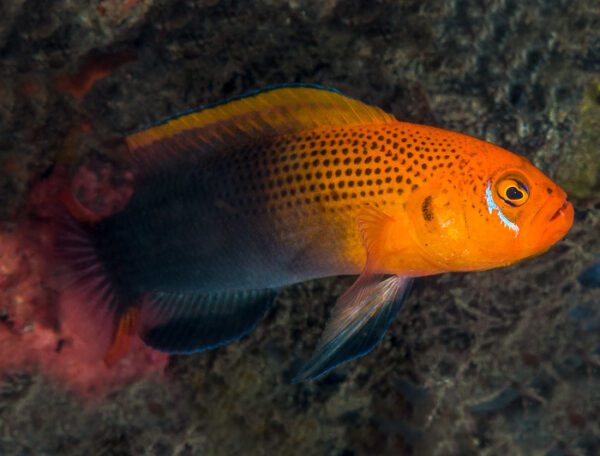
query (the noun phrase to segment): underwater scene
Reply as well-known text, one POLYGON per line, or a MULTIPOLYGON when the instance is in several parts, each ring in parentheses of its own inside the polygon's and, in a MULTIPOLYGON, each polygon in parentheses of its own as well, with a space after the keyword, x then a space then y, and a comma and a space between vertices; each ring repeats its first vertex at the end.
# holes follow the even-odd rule
POLYGON ((600 3, 592 1, 413 0, 113 0, 71 1, 5 0, 0 3, 0 455, 201 455, 404 456, 505 455, 588 456, 600 455, 600 3))

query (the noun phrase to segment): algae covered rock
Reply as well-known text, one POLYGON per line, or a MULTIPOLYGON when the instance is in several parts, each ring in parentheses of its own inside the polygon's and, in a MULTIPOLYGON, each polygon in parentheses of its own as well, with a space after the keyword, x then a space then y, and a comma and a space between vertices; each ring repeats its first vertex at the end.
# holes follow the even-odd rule
POLYGON ((583 96, 573 135, 571 153, 565 156, 558 166, 557 179, 568 193, 579 198, 600 198, 600 79, 596 79, 590 85, 583 96))
MULTIPOLYGON (((319 382, 289 385, 295 367, 315 347, 336 298, 352 283, 352 277, 317 280, 285 288, 272 311, 248 337, 219 349, 186 357, 172 357, 160 382, 144 377, 94 404, 82 404, 64 385, 30 369, 0 373, 0 454, 301 455, 390 455, 600 454, 600 314, 597 290, 576 280, 594 262, 600 246, 600 76, 600 13, 596 0, 448 0, 359 1, 347 0, 257 0, 249 3, 230 0, 56 1, 0 0, 0 219, 12 224, 35 184, 54 171, 57 161, 74 167, 83 163, 119 165, 124 154, 114 142, 128 133, 177 112, 270 85, 297 82, 324 84, 393 113, 400 119, 473 134, 528 157, 576 197, 577 220, 567 239, 544 255, 508 268, 474 274, 451 274, 421 279, 380 345, 367 356, 343 366, 319 382)), ((7 240, 15 238, 4 227, 0 234, 0 277, 7 288, 24 281, 8 267, 7 240)), ((13 337, 14 325, 13 292, 0 295, 0 336, 13 337)), ((64 356, 57 345, 53 357, 64 356)))

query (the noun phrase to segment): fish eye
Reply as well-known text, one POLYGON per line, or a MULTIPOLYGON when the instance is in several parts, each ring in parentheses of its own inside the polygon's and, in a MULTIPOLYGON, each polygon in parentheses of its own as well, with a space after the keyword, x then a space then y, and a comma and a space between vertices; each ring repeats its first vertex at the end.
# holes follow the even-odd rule
POLYGON ((508 177, 499 181, 497 185, 497 192, 500 198, 510 206, 520 206, 527 202, 529 195, 529 191, 526 185, 519 180, 512 177, 508 177))

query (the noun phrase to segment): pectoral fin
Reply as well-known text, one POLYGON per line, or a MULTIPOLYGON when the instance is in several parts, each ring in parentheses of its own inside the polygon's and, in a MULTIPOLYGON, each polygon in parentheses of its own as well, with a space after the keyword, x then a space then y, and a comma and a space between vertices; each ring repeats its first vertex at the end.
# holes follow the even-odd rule
POLYGON ((332 316, 325 330, 321 340, 313 356, 295 377, 293 382, 315 379, 322 376, 341 363, 363 356, 374 348, 381 340, 410 290, 412 279, 401 276, 391 276, 363 273, 352 286, 338 299, 332 316))
POLYGON ((363 356, 374 348, 384 336, 385 332, 398 312, 411 287, 412 279, 398 275, 388 275, 377 272, 382 270, 379 260, 384 256, 389 232, 396 220, 378 208, 373 206, 366 206, 360 211, 357 221, 357 227, 360 231, 367 256, 366 264, 363 272, 356 281, 337 301, 332 315, 314 355, 294 378, 295 382, 319 378, 341 363, 363 356))

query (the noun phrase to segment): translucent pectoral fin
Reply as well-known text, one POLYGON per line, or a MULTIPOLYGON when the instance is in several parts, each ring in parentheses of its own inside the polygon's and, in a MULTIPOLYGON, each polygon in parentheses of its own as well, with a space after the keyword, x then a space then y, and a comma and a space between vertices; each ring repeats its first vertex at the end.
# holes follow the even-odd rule
POLYGON ((278 292, 270 290, 252 290, 232 292, 204 293, 152 293, 142 307, 140 336, 144 342, 155 349, 171 353, 190 353, 214 348, 239 338, 251 331, 272 305, 278 292))
POLYGON ((401 276, 386 276, 379 274, 373 274, 363 273, 352 286, 338 299, 333 313, 315 353, 294 378, 294 382, 315 379, 325 374, 338 365, 364 355, 373 349, 381 340, 410 290, 412 279, 401 276))

